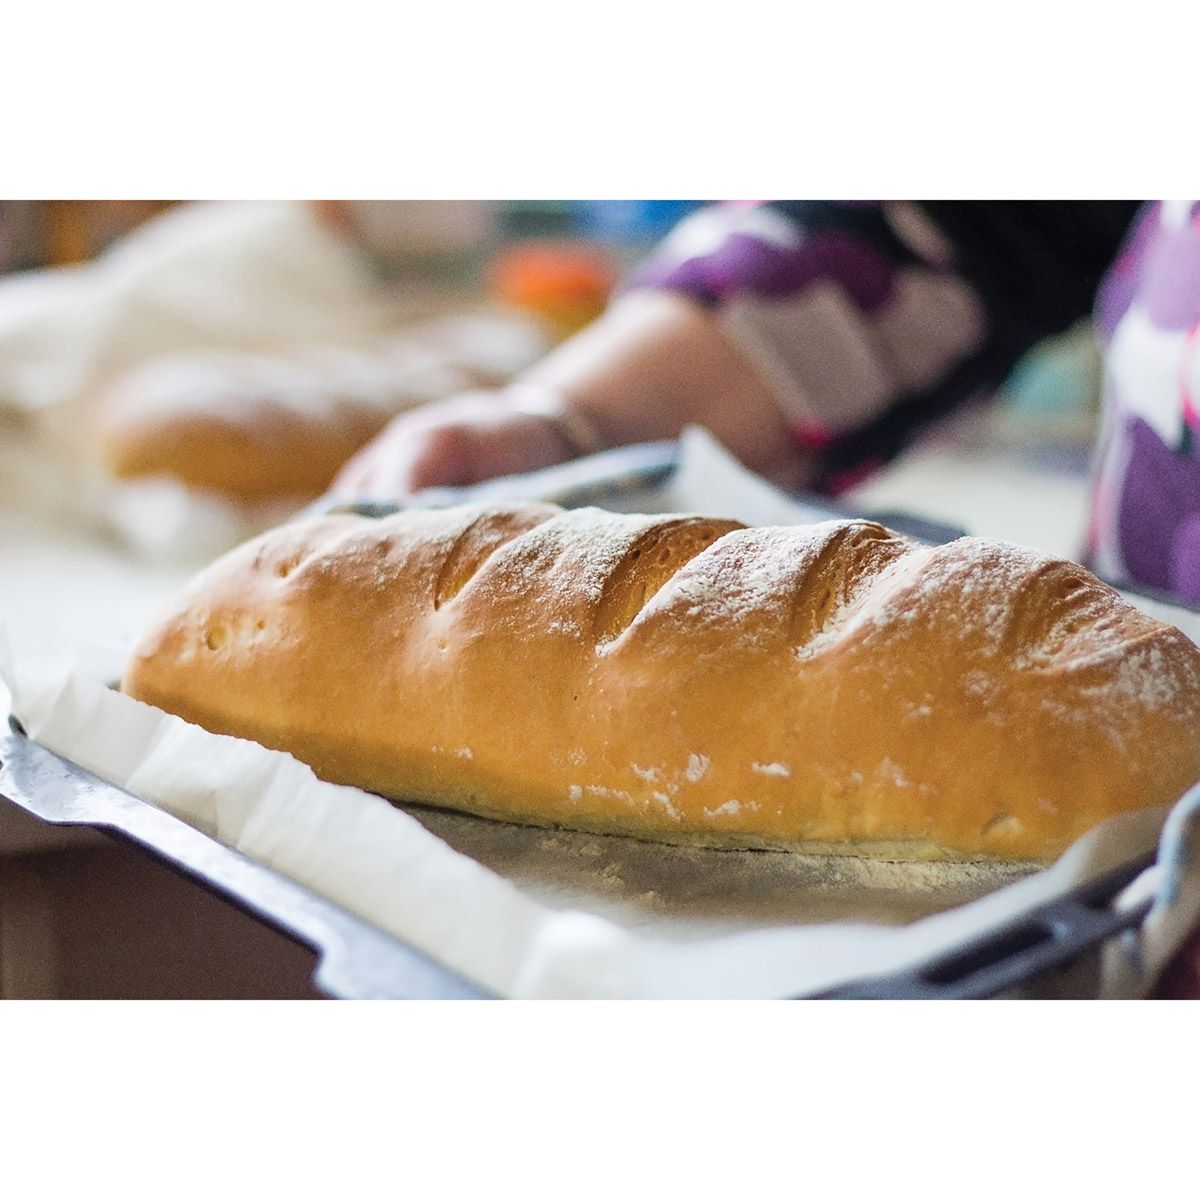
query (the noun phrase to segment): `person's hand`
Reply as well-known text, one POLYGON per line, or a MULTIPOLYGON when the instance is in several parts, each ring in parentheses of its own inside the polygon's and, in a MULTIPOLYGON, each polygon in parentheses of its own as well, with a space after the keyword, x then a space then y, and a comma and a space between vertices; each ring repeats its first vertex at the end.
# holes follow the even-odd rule
POLYGON ((692 301, 667 293, 634 293, 620 299, 600 318, 500 391, 466 393, 399 417, 345 466, 330 492, 336 500, 401 500, 426 487, 468 485, 498 476, 526 472, 609 447, 676 437, 687 424, 704 426, 744 464, 788 487, 802 486, 811 472, 811 456, 798 447, 789 424, 772 394, 726 339, 714 319, 692 301))
POLYGON ((329 492, 332 498, 348 501, 399 501, 422 489, 439 486, 464 486, 497 476, 525 472, 562 462, 580 453, 552 416, 524 410, 505 392, 468 392, 401 415, 345 464, 329 492))

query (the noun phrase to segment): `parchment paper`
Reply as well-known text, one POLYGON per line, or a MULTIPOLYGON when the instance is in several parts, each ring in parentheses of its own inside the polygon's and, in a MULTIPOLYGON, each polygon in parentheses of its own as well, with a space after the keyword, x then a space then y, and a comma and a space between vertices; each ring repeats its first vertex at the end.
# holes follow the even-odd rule
MULTIPOLYGON (((236 739, 212 735, 110 690, 126 647, 80 647, 79 630, 34 629, 29 620, 0 627, 0 674, 11 688, 13 709, 31 735, 47 747, 356 912, 499 994, 518 997, 774 997, 809 992, 918 961, 1026 907, 1154 847, 1166 812, 1132 813, 1091 832, 1049 869, 1021 878, 1020 869, 996 864, 896 864, 762 852, 679 849, 615 838, 516 827, 412 806, 403 809, 359 790, 322 783, 291 757, 236 739)), ((1163 869, 1148 873, 1129 891, 1132 897, 1157 888, 1162 898, 1147 936, 1125 941, 1106 956, 1100 979, 1084 973, 1073 994, 1139 995, 1186 932, 1200 898, 1187 850, 1190 816, 1176 816, 1172 889, 1163 889, 1163 869)), ((651 507, 699 510, 755 522, 781 522, 811 515, 735 464, 703 434, 687 434, 680 471, 651 507)))

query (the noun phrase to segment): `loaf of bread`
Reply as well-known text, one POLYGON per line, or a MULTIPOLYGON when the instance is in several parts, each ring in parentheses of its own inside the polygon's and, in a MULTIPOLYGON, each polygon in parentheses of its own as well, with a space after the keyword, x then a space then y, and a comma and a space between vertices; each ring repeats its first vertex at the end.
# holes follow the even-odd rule
POLYGON ((430 321, 360 347, 300 346, 274 352, 198 351, 153 360, 117 379, 91 402, 91 433, 104 467, 118 479, 164 478, 241 503, 256 503, 282 497, 312 497, 324 492, 345 462, 401 411, 456 392, 503 383, 545 349, 543 335, 524 317, 482 313, 430 321))
POLYGON ((381 430, 398 408, 379 379, 348 380, 278 356, 241 353, 186 354, 153 361, 127 374, 97 401, 94 429, 103 466, 118 479, 164 478, 238 502, 253 503, 284 496, 306 497, 319 494, 354 453, 381 430))
POLYGON ((677 842, 889 857, 1044 860, 1112 814, 1173 801, 1200 776, 1200 651, 1177 630, 1139 613, 1081 567, 996 541, 971 538, 928 548, 864 520, 759 529, 697 516, 637 516, 529 504, 406 512, 380 519, 341 514, 285 526, 241 547, 208 568, 134 652, 123 681, 124 692, 207 728, 291 752, 324 778, 404 799, 504 820, 677 842))

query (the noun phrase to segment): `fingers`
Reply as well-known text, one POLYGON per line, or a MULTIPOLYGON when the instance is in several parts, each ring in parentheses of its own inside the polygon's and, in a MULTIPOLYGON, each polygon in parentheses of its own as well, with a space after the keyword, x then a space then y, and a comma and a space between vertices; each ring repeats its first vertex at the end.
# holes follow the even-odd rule
POLYGON ((399 417, 344 466, 329 495, 341 501, 407 499, 420 489, 444 486, 464 486, 502 475, 526 472, 566 460, 577 453, 557 424, 549 417, 514 410, 499 393, 468 393, 399 417))
POLYGON ((355 454, 342 468, 330 489, 330 495, 340 500, 363 500, 404 499, 410 494, 409 479, 411 468, 412 451, 417 448, 417 432, 406 437, 404 418, 398 418, 373 441, 355 454))
POLYGON ((331 494, 340 499, 403 499, 425 486, 457 486, 471 481, 473 460, 470 431, 476 398, 472 397, 472 405, 446 401, 398 416, 378 436, 359 451, 346 463, 333 484, 331 494))
POLYGON ((426 488, 441 486, 465 486, 487 476, 486 471, 482 476, 477 468, 479 441, 478 431, 470 425, 459 423, 430 428, 416 438, 403 483, 410 493, 426 488))

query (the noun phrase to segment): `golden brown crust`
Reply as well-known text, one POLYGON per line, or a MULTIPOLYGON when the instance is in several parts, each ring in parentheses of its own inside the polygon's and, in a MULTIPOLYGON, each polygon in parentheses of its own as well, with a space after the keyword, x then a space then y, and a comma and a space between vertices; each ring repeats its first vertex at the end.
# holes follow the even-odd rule
POLYGON ((121 480, 163 476, 194 488, 250 503, 283 496, 316 496, 326 489, 347 459, 384 427, 396 409, 367 393, 339 389, 336 380, 311 372, 309 378, 285 362, 245 355, 162 359, 130 374, 96 402, 95 430, 104 467, 121 480))
POLYGON ((377 521, 345 515, 280 528, 214 563, 136 651, 122 685, 128 693, 211 729, 290 751, 330 780, 503 819, 668 840, 915 857, 1046 859, 1110 814, 1172 801, 1200 775, 1200 652, 1178 631, 1140 614, 1080 567, 981 538, 928 549, 865 521, 754 530, 700 517, 631 516, 522 505, 405 513, 377 521))

